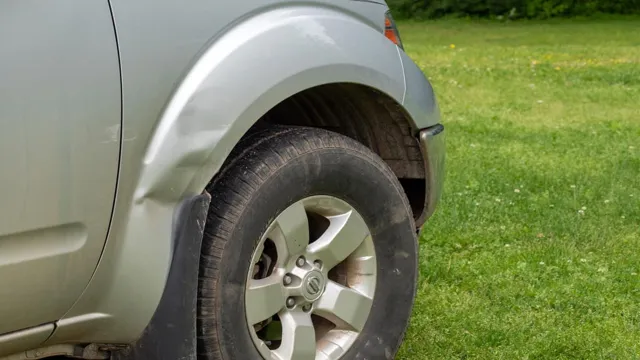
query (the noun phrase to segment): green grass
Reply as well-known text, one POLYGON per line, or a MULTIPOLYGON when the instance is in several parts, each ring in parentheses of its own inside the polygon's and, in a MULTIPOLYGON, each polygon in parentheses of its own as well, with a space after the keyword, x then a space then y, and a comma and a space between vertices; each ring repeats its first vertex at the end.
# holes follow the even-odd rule
POLYGON ((406 50, 430 78, 437 93, 447 131, 447 178, 444 195, 436 213, 427 225, 421 239, 420 284, 411 325, 397 359, 640 359, 640 18, 629 19, 499 23, 450 20, 422 23, 402 23, 400 27, 406 50))

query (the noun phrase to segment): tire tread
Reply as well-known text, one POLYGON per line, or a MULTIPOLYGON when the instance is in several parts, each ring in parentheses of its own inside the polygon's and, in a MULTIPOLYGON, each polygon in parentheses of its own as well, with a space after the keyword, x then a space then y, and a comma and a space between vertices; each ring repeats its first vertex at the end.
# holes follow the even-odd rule
POLYGON ((226 246, 231 239, 235 227, 239 221, 247 204, 251 202, 252 197, 268 179, 294 158, 322 149, 338 149, 345 150, 375 165, 385 176, 404 200, 405 206, 409 214, 411 208, 404 192, 394 173, 376 154, 360 143, 352 139, 330 131, 315 128, 291 126, 274 126, 256 131, 244 137, 231 153, 220 171, 208 185, 206 190, 213 196, 207 218, 200 260, 197 315, 198 360, 225 360, 220 349, 220 329, 215 314, 219 311, 217 298, 220 267, 226 246))

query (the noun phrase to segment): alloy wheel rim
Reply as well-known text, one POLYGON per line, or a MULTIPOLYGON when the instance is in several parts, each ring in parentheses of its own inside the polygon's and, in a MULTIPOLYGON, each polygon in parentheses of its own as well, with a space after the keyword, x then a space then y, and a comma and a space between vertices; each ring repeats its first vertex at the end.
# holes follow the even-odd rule
POLYGON ((313 196, 301 200, 288 207, 270 225, 255 249, 247 278, 245 297, 246 319, 253 342, 263 358, 272 360, 311 359, 335 360, 341 358, 356 340, 370 315, 377 279, 377 267, 375 250, 369 229, 361 215, 346 202, 331 196, 313 196))

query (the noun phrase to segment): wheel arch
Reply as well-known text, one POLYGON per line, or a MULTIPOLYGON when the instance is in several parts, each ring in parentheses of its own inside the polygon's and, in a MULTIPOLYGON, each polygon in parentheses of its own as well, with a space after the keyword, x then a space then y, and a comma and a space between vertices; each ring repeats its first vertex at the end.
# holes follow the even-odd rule
POLYGON ((381 31, 343 13, 330 9, 300 7, 273 11, 251 18, 214 42, 189 72, 166 108, 147 151, 137 197, 157 197, 193 194, 202 189, 221 167, 233 148, 252 127, 267 123, 304 125, 322 128, 322 118, 306 116, 306 122, 291 121, 291 117, 277 119, 274 114, 282 114, 284 109, 291 115, 291 104, 298 99, 310 98, 317 103, 301 110, 309 113, 330 103, 352 106, 354 118, 334 117, 340 124, 332 129, 362 142, 380 155, 395 172, 409 197, 416 220, 424 219, 425 179, 424 162, 417 137, 419 129, 403 105, 406 94, 405 71, 399 49, 384 37, 381 31), (380 126, 394 130, 385 133, 380 126), (256 36, 256 27, 264 30, 256 36))
POLYGON ((304 90, 284 100, 270 110, 256 123, 254 127, 268 126, 272 124, 306 126, 330 130, 349 137, 363 144, 381 157, 398 178, 410 202, 413 213, 416 220, 421 218, 425 206, 425 169, 423 156, 417 136, 417 130, 410 116, 401 104, 388 95, 368 86, 350 83, 332 83, 317 86, 304 90))
POLYGON ((405 95, 404 71, 397 48, 375 29, 343 13, 331 9, 302 8, 275 10, 255 17, 238 26, 216 41, 199 59, 178 88, 161 117, 144 158, 144 166, 139 183, 137 197, 173 198, 199 192, 219 169, 235 145, 256 123, 278 105, 305 91, 324 85, 343 83, 357 84, 374 90, 400 105, 405 95))

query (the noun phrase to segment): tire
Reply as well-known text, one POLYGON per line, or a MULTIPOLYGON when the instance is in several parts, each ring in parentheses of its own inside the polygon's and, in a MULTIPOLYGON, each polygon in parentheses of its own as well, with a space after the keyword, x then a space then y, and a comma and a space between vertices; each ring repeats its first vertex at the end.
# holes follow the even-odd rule
POLYGON ((415 228, 409 203, 398 180, 382 159, 361 144, 347 137, 321 129, 301 127, 275 127, 261 130, 245 137, 232 153, 220 172, 206 188, 212 197, 205 229, 200 264, 197 308, 198 360, 263 359, 256 345, 246 315, 245 294, 250 269, 254 268, 252 254, 271 223, 286 209, 297 201, 316 195, 331 196, 346 202, 359 213, 369 229, 375 250, 376 270, 375 288, 370 312, 359 334, 339 359, 393 359, 401 343, 411 312, 416 291, 418 250, 415 228))

